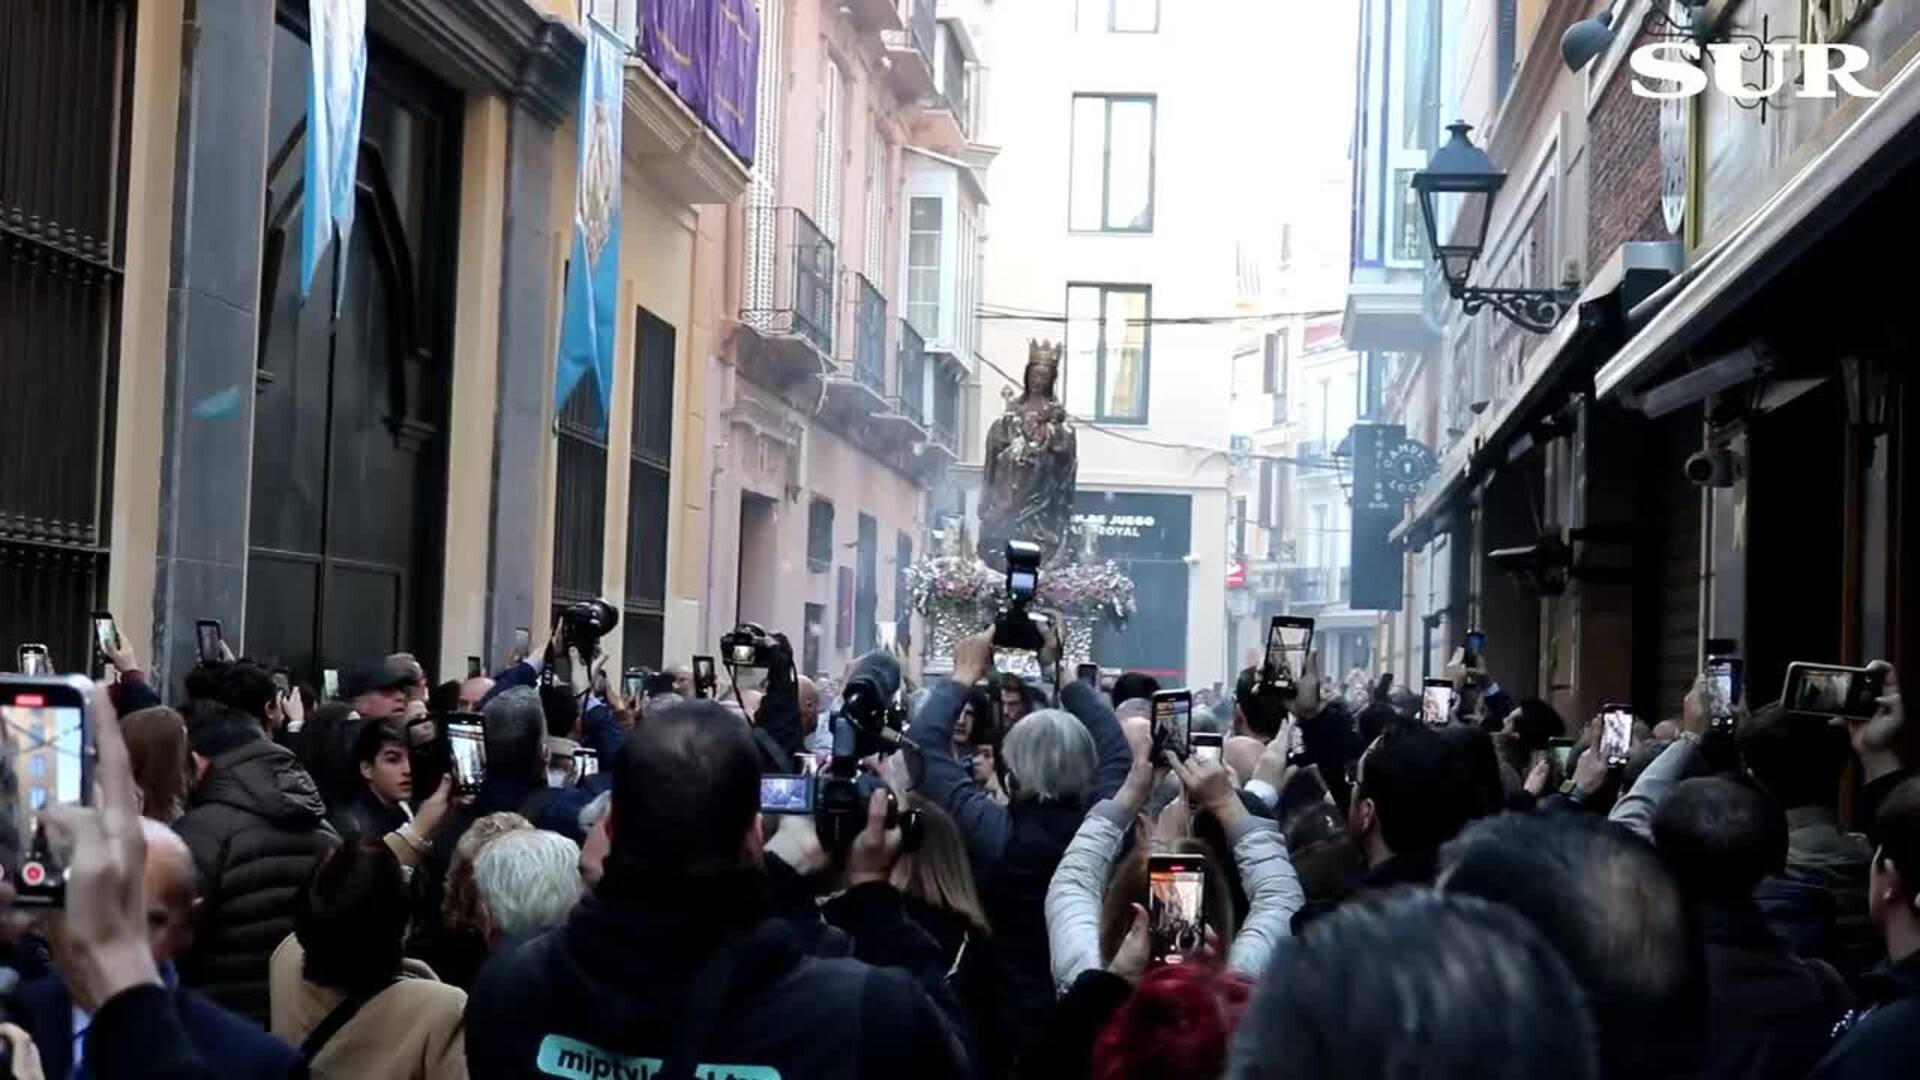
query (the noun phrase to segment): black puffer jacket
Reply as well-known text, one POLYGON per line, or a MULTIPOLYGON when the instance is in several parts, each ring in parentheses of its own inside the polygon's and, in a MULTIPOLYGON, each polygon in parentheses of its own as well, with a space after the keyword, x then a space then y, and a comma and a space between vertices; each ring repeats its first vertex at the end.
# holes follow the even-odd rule
POLYGON ((310 877, 316 863, 338 840, 324 819, 325 808, 313 780, 288 749, 262 739, 215 757, 207 774, 192 792, 188 811, 174 826, 193 854, 203 903, 196 942, 181 966, 183 981, 228 1008, 266 1024, 269 1014, 268 973, 271 954, 292 929, 295 897, 310 877))

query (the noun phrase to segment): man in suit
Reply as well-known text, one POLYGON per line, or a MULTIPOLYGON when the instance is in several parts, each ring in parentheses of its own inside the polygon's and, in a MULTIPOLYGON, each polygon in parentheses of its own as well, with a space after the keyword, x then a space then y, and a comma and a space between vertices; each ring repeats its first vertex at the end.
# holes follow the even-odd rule
MULTIPOLYGON (((151 949, 188 1038, 205 1062, 217 1072, 232 1076, 306 1077, 307 1068, 296 1050, 250 1021, 179 985, 173 962, 191 943, 197 901, 194 862, 186 843, 168 827, 150 819, 141 820, 146 846, 144 881, 151 949)), ((24 983, 17 1000, 29 1023, 48 1080, 81 1080, 88 1075, 83 1052, 85 1034, 92 1017, 77 1006, 58 972, 63 959, 63 943, 56 932, 54 944, 55 973, 24 983)))

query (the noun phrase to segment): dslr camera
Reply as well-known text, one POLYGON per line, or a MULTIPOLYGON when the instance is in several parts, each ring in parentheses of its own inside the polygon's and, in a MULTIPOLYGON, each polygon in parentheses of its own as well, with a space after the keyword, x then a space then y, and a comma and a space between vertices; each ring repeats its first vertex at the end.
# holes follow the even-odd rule
MULTIPOLYGON (((833 752, 830 766, 816 777, 814 804, 816 829, 825 850, 844 854, 866 826, 868 804, 874 791, 888 790, 887 828, 901 828, 903 851, 916 851, 924 839, 924 826, 918 810, 903 810, 881 779, 863 771, 860 763, 869 756, 898 752, 914 753, 900 735, 905 723, 905 710, 899 699, 902 677, 898 662, 890 654, 876 651, 857 660, 832 717, 833 752)), ((910 771, 916 760, 909 757, 910 771)))
POLYGON ((1038 545, 1028 542, 1013 540, 1007 543, 1005 551, 1006 571, 1005 602, 995 620, 992 644, 994 648, 1040 652, 1045 642, 1031 610, 1037 596, 1042 552, 1038 545))
POLYGON ((577 648, 584 660, 591 661, 598 652, 600 641, 619 624, 619 611, 605 601, 596 599, 572 604, 562 610, 560 617, 563 647, 577 648))
POLYGON ((740 624, 736 629, 723 635, 720 640, 722 662, 730 668, 771 669, 776 666, 777 644, 771 635, 760 625, 748 622, 740 624))

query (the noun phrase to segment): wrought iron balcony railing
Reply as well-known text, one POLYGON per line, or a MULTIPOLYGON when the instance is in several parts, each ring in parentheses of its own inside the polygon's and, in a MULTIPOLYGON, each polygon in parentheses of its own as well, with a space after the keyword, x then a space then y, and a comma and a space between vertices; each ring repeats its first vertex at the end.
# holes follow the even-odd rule
POLYGON ((923 428, 926 424, 926 400, 927 356, 924 340, 908 321, 901 319, 901 341, 898 353, 899 371, 897 405, 898 411, 923 428))
POLYGON ((747 303, 741 314, 742 322, 766 335, 793 335, 811 344, 823 360, 834 357, 836 257, 835 247, 805 213, 794 207, 748 207, 747 214, 748 242, 747 303))

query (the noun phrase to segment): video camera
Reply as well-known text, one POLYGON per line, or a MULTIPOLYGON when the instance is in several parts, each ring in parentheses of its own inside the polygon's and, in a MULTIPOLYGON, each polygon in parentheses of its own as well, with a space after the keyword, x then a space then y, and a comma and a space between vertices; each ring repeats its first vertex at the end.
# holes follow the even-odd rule
POLYGON ((722 635, 720 640, 722 661, 728 668, 771 669, 776 666, 779 645, 761 625, 749 622, 740 624, 735 630, 722 635))
POLYGON ((1020 650, 1037 653, 1044 646, 1044 638, 1031 608, 1037 598, 1042 551, 1037 544, 1012 539, 1006 545, 1006 601, 995 619, 992 645, 995 649, 1020 650))
POLYGON ((618 626, 619 611, 606 601, 597 599, 575 603, 563 609, 560 616, 561 632, 560 648, 577 648, 583 659, 590 662, 597 653, 601 639, 618 626))
POLYGON ((843 856, 866 826, 868 805, 874 791, 888 790, 887 827, 901 829, 903 850, 915 851, 924 840, 924 826, 918 810, 901 810, 897 800, 880 779, 862 770, 861 763, 866 757, 899 751, 916 752, 900 735, 905 723, 905 710, 899 699, 902 677, 898 662, 886 652, 874 652, 858 659, 831 717, 833 744, 831 763, 815 776, 764 776, 762 782, 762 813, 812 813, 823 848, 843 856))

